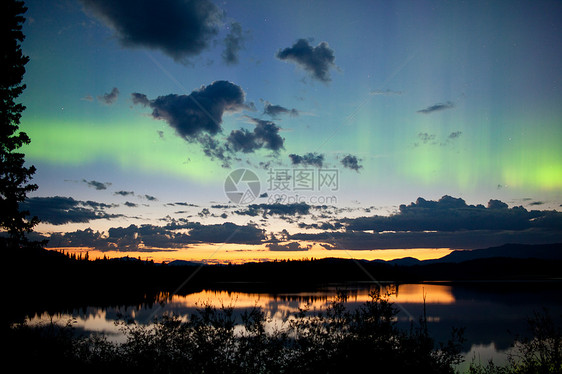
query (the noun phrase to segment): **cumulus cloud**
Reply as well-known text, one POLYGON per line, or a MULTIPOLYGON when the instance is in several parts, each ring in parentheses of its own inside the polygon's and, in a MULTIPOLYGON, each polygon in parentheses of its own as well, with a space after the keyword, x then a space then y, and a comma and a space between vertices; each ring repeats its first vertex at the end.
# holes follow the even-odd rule
POLYGON ((251 153, 259 149, 263 148, 278 152, 284 148, 284 139, 279 134, 280 129, 275 123, 254 118, 249 119, 255 124, 255 128, 251 131, 245 129, 233 130, 227 139, 228 147, 236 152, 240 151, 244 153, 251 153))
POLYGON ((454 103, 449 101, 445 102, 447 103, 441 103, 435 104, 423 109, 416 111, 419 113, 425 114, 429 114, 438 111, 454 108, 454 103))
POLYGON ((121 45, 128 48, 145 48, 159 50, 179 62, 185 62, 189 58, 198 55, 209 46, 212 39, 217 35, 222 15, 222 11, 209 0, 164 0, 160 1, 146 0, 81 0, 86 11, 91 14, 113 30, 114 34, 121 45))
POLYGON ((346 228, 350 230, 373 230, 377 232, 390 231, 448 231, 471 230, 523 230, 535 228, 543 228, 554 227, 558 224, 562 224, 562 213, 554 211, 529 211, 521 206, 508 208, 507 204, 497 200, 490 200, 487 206, 481 205, 469 205, 462 199, 445 195, 437 201, 426 200, 421 197, 409 205, 401 204, 397 214, 389 216, 382 216, 362 217, 346 220, 346 228))
POLYGON ((363 166, 359 164, 359 160, 356 156, 349 154, 348 154, 341 160, 341 164, 345 167, 354 170, 358 172, 363 166))
POLYGON ((245 108, 245 94, 239 86, 227 81, 216 81, 211 84, 194 91, 188 95, 169 94, 149 101, 140 94, 133 94, 133 101, 141 104, 150 106, 153 110, 152 118, 166 121, 176 132, 179 136, 189 141, 193 141, 203 134, 214 135, 222 131, 222 117, 225 112, 239 110, 245 108))
POLYGON ((115 207, 113 205, 91 201, 81 201, 68 197, 54 196, 56 197, 35 197, 26 199, 22 206, 23 209, 29 211, 33 215, 38 217, 42 222, 56 225, 60 225, 70 223, 86 223, 98 219, 106 219, 122 217, 124 215, 118 214, 111 214, 104 211, 105 209, 115 207))
POLYGON ((324 154, 312 153, 307 153, 303 155, 289 154, 289 156, 293 165, 314 166, 319 168, 323 167, 324 158, 324 154))
POLYGON ((245 109, 251 109, 251 106, 245 103, 245 93, 240 87, 233 83, 226 81, 217 81, 207 86, 204 86, 188 95, 172 95, 161 96, 153 100, 148 99, 143 93, 132 93, 132 99, 133 103, 152 108, 152 118, 166 121, 175 130, 177 135, 191 143, 198 143, 207 157, 221 161, 223 167, 229 167, 236 152, 251 153, 261 149, 267 149, 276 153, 284 148, 284 139, 279 134, 281 128, 273 122, 250 117, 245 117, 255 126, 253 130, 244 129, 232 130, 225 140, 217 135, 223 133, 222 120, 224 113, 237 111, 245 109))
POLYGON ((114 87, 111 92, 103 94, 102 96, 98 96, 98 100, 108 105, 110 105, 116 102, 118 98, 119 94, 119 91, 117 87, 114 87))
POLYGON ((400 205, 398 213, 388 216, 369 216, 336 220, 337 225, 325 227, 326 231, 318 233, 295 233, 291 235, 291 240, 314 241, 321 243, 328 249, 382 249, 405 248, 445 248, 468 249, 483 248, 511 243, 542 244, 560 242, 562 238, 562 213, 555 211, 529 211, 520 206, 510 207, 504 202, 492 199, 486 206, 480 204, 474 205, 468 204, 462 199, 445 195, 436 201, 419 198, 413 203, 400 205))
POLYGON ((323 82, 327 82, 331 81, 330 72, 329 72, 331 68, 335 67, 334 63, 335 59, 334 51, 330 48, 327 42, 321 42, 315 47, 311 46, 306 39, 299 39, 294 45, 278 51, 276 57, 281 60, 287 60, 295 63, 304 69, 310 74, 312 78, 323 82))

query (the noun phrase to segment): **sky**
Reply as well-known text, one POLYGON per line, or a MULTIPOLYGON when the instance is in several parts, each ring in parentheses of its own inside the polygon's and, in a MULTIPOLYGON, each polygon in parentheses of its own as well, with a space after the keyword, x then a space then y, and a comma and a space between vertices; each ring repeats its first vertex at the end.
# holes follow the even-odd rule
POLYGON ((43 221, 36 228, 36 236, 49 239, 48 247, 87 251, 98 256, 138 256, 164 262, 179 259, 210 262, 236 262, 308 257, 393 258, 403 257, 434 258, 456 249, 472 249, 512 243, 546 243, 562 241, 562 28, 560 1, 295 1, 123 0, 29 0, 22 49, 30 58, 24 80, 27 86, 20 99, 26 107, 20 128, 29 134, 32 143, 24 148, 27 162, 38 169, 33 181, 40 186, 24 206, 43 221))

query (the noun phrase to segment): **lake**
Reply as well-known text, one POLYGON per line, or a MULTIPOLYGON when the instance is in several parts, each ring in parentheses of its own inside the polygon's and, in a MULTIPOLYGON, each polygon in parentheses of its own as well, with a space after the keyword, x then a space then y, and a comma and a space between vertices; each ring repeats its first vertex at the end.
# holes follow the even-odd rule
POLYGON ((370 299, 369 293, 378 286, 398 310, 397 321, 400 327, 409 328, 412 323, 417 323, 424 312, 424 301, 430 334, 438 342, 447 342, 452 326, 465 328, 464 356, 466 360, 461 369, 466 368, 472 359, 486 363, 492 358, 497 365, 505 362, 512 343, 516 336, 528 333, 526 320, 535 312, 547 308, 553 318, 562 324, 562 281, 512 282, 466 282, 462 283, 440 282, 409 284, 375 284, 331 285, 304 292, 248 292, 208 289, 185 295, 162 295, 161 302, 150 305, 135 305, 107 308, 90 307, 69 313, 47 314, 36 315, 29 320, 31 324, 54 321, 65 323, 72 319, 77 333, 102 332, 111 339, 117 341, 123 338, 115 322, 124 318, 130 318, 140 323, 150 323, 154 317, 172 313, 187 317, 205 304, 231 306, 237 314, 256 306, 261 307, 271 321, 271 325, 280 324, 290 316, 306 306, 311 310, 321 311, 337 296, 338 292, 344 290, 348 296, 347 303, 349 308, 355 308, 370 299))

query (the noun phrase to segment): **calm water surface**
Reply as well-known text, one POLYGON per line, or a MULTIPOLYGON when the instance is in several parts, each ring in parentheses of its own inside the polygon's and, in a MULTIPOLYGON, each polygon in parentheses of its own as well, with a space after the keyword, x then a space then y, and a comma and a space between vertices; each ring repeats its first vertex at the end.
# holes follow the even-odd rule
MULTIPOLYGON (((486 363, 490 359, 499 364, 504 363, 515 336, 528 333, 526 320, 536 311, 548 308, 551 315, 561 324, 562 312, 562 282, 519 282, 437 283, 382 285, 382 293, 387 294, 398 310, 398 325, 405 328, 418 321, 424 311, 424 300, 430 334, 438 341, 447 342, 452 327, 464 327, 466 342, 464 346, 465 368, 472 359, 486 363)), ((112 308, 91 307, 84 310, 54 315, 42 314, 30 319, 31 323, 56 321, 64 323, 72 319, 73 325, 78 332, 102 332, 115 341, 121 341, 123 337, 114 322, 124 318, 131 318, 140 323, 150 323, 154 317, 174 313, 181 316, 188 316, 206 304, 233 307, 237 314, 256 306, 263 308, 272 325, 282 324, 285 319, 306 306, 313 310, 322 310, 337 296, 338 290, 346 290, 348 297, 348 308, 355 308, 370 299, 369 293, 379 285, 361 283, 360 285, 330 286, 307 292, 275 293, 260 293, 207 290, 183 296, 175 295, 161 303, 150 306, 127 306, 112 308)))

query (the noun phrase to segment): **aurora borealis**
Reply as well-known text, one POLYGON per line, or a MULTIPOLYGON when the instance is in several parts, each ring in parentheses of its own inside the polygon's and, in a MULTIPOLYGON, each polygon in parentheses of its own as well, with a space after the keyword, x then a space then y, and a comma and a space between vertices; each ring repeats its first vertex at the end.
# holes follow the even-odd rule
POLYGON ((446 248, 468 248, 452 237, 466 238, 470 226, 417 228, 418 209, 434 209, 470 219, 484 216, 508 222, 516 215, 518 224, 475 229, 483 239, 472 246, 500 245, 511 239, 529 243, 562 240, 562 54, 561 3, 556 1, 347 1, 259 1, 211 2, 207 0, 128 1, 80 0, 29 0, 23 52, 30 57, 25 78, 27 87, 20 100, 26 105, 21 127, 32 138, 25 150, 27 161, 38 168, 34 181, 39 187, 30 200, 32 214, 46 214, 36 232, 52 239, 49 246, 117 251, 161 259, 186 258, 205 247, 209 251, 195 258, 227 256, 220 250, 245 251, 244 260, 280 256, 321 256, 345 249, 344 256, 381 257, 380 252, 367 256, 364 249, 446 248), (315 189, 306 192, 286 191, 293 200, 298 192, 309 210, 291 210, 291 202, 272 199, 279 191, 266 190, 269 171, 302 169, 338 171, 338 189, 315 189), (254 209, 230 203, 224 192, 225 177, 237 168, 249 168, 260 177, 263 195, 252 202, 254 209), (377 241, 378 226, 364 227, 350 235, 350 219, 412 214, 411 226, 398 225, 391 231, 417 238, 419 246, 403 238, 377 241), (235 230, 252 231, 252 240, 238 240, 215 234, 231 222, 235 230), (72 197, 65 209, 49 206, 53 201, 32 198, 72 197), (285 204, 286 210, 274 212, 274 204, 285 204), (195 237, 196 229, 214 234, 195 237), (74 218, 50 220, 53 214, 74 218), (449 239, 431 237, 446 231, 449 239), (372 246, 356 245, 355 239, 372 246))

